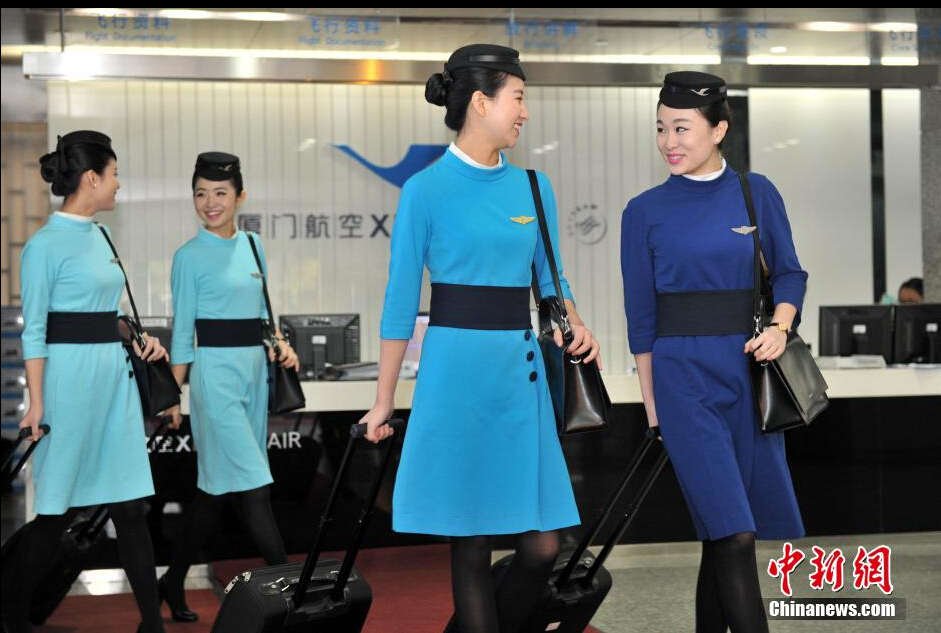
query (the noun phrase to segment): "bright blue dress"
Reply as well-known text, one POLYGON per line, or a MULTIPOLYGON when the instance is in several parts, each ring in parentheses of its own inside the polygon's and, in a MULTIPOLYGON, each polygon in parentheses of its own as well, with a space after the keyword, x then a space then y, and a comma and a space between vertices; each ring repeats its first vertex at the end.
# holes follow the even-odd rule
MULTIPOLYGON (((540 349, 531 330, 484 330, 431 326, 424 335, 420 369, 393 497, 393 527, 396 531, 454 536, 509 534, 532 530, 547 531, 580 523, 568 472, 559 442, 540 349)), ((536 220, 523 224, 510 219, 537 216, 526 171, 505 163, 493 170, 471 166, 447 150, 441 159, 409 179, 403 187, 392 234, 390 269, 381 326, 382 339, 409 339, 414 328, 424 268, 429 269, 431 282, 482 286, 529 287, 534 260, 543 295, 555 295, 536 220)), ((557 207, 547 178, 541 173, 538 179, 558 263, 557 207)), ((563 293, 571 299, 567 282, 563 279, 563 293)))
MULTIPOLYGON (((654 395, 663 440, 687 502, 699 540, 713 540, 741 532, 755 532, 759 539, 797 538, 805 534, 786 459, 783 433, 764 435, 758 428, 749 379, 748 356, 742 351, 748 335, 657 337, 657 293, 749 289, 753 287, 753 236, 731 230, 750 224, 738 175, 729 167, 713 181, 695 181, 678 175, 630 200, 622 219, 622 267, 629 342, 633 354, 652 352, 654 395)), ((770 279, 775 301, 791 303, 801 310, 808 275, 800 267, 781 195, 764 175, 749 174, 758 219, 761 248, 771 272, 770 279)))
MULTIPOLYGON (((247 347, 194 347, 196 319, 238 319, 267 318, 260 275, 245 232, 239 231, 230 239, 221 238, 200 227, 197 235, 178 249, 174 255, 171 273, 174 312, 171 364, 192 364, 190 375, 190 420, 198 463, 198 488, 213 495, 250 490, 272 483, 267 454, 267 406, 268 392, 266 351, 262 345, 247 347)), ((252 233, 263 267, 267 271, 261 240, 252 233)))
POLYGON ((70 508, 133 500, 154 494, 138 388, 130 372, 130 362, 121 343, 71 344, 46 344, 46 328, 48 312, 117 312, 125 281, 110 247, 96 225, 56 213, 27 242, 21 255, 21 280, 24 329, 22 336, 24 359, 45 358, 43 385, 44 423, 50 425, 51 433, 40 442, 34 454, 35 513, 49 515, 61 515, 70 508))

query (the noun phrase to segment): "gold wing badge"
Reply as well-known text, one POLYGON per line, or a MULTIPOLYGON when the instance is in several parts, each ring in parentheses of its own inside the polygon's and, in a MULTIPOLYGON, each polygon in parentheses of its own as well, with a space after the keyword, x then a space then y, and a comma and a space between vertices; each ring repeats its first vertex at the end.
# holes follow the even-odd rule
POLYGON ((535 217, 527 216, 518 216, 508 218, 512 221, 522 225, 525 225, 535 220, 535 217))
POLYGON ((758 228, 755 226, 747 226, 743 225, 738 227, 732 227, 731 229, 732 231, 742 235, 746 235, 750 234, 758 228))

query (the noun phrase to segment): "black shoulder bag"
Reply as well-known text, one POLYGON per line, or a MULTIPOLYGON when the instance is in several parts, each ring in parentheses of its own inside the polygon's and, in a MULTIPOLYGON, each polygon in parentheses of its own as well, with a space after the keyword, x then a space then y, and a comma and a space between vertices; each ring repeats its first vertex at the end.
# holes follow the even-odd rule
MULTIPOLYGON (((796 332, 788 332, 784 353, 773 361, 758 362, 751 354, 750 367, 753 396, 760 428, 765 433, 779 432, 807 425, 828 406, 827 385, 806 344, 796 332)), ((758 224, 747 174, 742 172, 739 176, 751 225, 756 228, 753 232, 754 248, 754 310, 753 314, 754 336, 759 336, 763 331, 767 306, 771 306, 773 301, 766 274, 762 266, 758 224)))
POLYGON ((142 412, 145 417, 153 417, 169 408, 180 404, 180 388, 165 358, 149 361, 145 361, 134 352, 132 341, 137 343, 142 352, 145 347, 144 332, 127 277, 119 256, 106 230, 101 225, 96 223, 112 251, 125 279, 126 290, 133 314, 133 319, 126 316, 119 317, 130 332, 130 340, 123 344, 130 359, 133 373, 136 380, 141 400, 142 412))
POLYGON ((556 295, 544 297, 540 293, 537 272, 533 264, 533 294, 538 307, 539 323, 538 340, 545 364, 546 377, 551 395, 559 436, 603 429, 608 425, 608 412, 611 402, 596 362, 584 363, 581 358, 571 354, 566 350, 574 338, 567 312, 535 170, 527 170, 549 267, 552 274, 556 295), (562 333, 564 345, 561 349, 554 342, 552 321, 557 323, 562 333))
POLYGON ((260 260, 257 249, 251 234, 245 233, 249 242, 261 277, 264 297, 268 313, 269 319, 265 326, 268 342, 274 352, 275 360, 268 363, 268 377, 269 387, 268 410, 270 414, 282 414, 306 407, 306 402, 297 371, 292 367, 284 367, 277 360, 281 353, 280 346, 275 334, 274 315, 271 305, 265 276, 260 260))

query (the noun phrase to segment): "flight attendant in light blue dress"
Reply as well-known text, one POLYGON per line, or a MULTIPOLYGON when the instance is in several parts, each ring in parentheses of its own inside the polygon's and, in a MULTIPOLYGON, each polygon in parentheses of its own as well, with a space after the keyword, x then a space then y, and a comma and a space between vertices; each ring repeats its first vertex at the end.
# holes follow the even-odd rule
POLYGON ((696 631, 742 633, 767 630, 755 559, 755 539, 795 539, 805 534, 785 455, 783 434, 763 434, 759 428, 750 384, 749 353, 759 361, 773 360, 782 354, 789 329, 797 326, 808 277, 797 257, 782 197, 768 178, 754 173, 747 176, 755 206, 761 250, 769 268, 775 308, 771 324, 753 339, 754 236, 739 176, 723 160, 720 148, 732 120, 723 79, 701 72, 675 72, 666 76, 657 111, 657 144, 672 174, 665 182, 634 197, 624 210, 622 228, 622 264, 629 343, 635 358, 649 425, 658 426, 703 546, 696 601, 696 631))
MULTIPOLYGON (((458 628, 463 633, 517 632, 541 595, 559 550, 558 530, 580 522, 557 431, 541 353, 530 324, 532 267, 535 263, 542 295, 555 295, 527 172, 508 163, 500 150, 514 147, 529 113, 524 102, 525 79, 516 50, 494 45, 474 45, 455 50, 442 71, 427 80, 426 100, 447 108, 445 124, 459 135, 440 160, 409 179, 403 187, 392 234, 390 269, 381 326, 380 375, 375 407, 362 419, 369 424, 368 438, 378 442, 392 432, 381 424, 393 412, 393 396, 402 358, 415 323, 424 268, 429 269, 432 288, 430 323, 424 338, 421 365, 393 497, 393 528, 397 531, 451 536, 452 584, 458 628), (516 555, 496 590, 490 577, 491 534, 519 534, 516 555)), ((561 282, 576 334, 571 350, 597 362, 599 346, 575 311, 567 281, 561 282)), ((547 177, 537 175, 557 262, 559 258, 556 203, 547 177)))
MULTIPOLYGON (((195 236, 175 252, 171 274, 174 314, 171 356, 173 372, 181 384, 190 363, 190 421, 198 462, 198 493, 191 505, 167 573, 160 581, 161 597, 166 600, 176 621, 196 621, 197 615, 186 607, 183 583, 189 566, 194 562, 227 496, 239 505, 244 524, 268 565, 286 562, 284 547, 271 510, 269 486, 272 482, 267 456, 268 402, 267 362, 274 352, 264 347, 263 320, 268 319, 261 279, 250 241, 254 242, 265 274, 267 269, 259 236, 235 229, 235 213, 246 197, 238 156, 220 152, 199 154, 192 183, 195 209, 203 224, 195 236)), ((281 364, 298 368, 297 355, 277 331, 282 351, 281 364)), ((178 427, 181 419, 177 408, 173 426, 178 427)))
MULTIPOLYGON (((19 426, 32 428, 34 441, 41 436, 40 422, 50 426, 50 435, 41 442, 34 453, 35 519, 28 524, 15 551, 11 576, 3 579, 3 620, 9 632, 31 631, 27 613, 33 590, 49 571, 62 532, 69 526, 69 509, 106 504, 117 534, 118 550, 143 619, 139 630, 154 633, 164 631, 159 609, 152 543, 145 518, 146 508, 143 498, 154 494, 146 443, 140 397, 127 353, 121 342, 118 306, 126 283, 120 267, 93 216, 100 210, 113 210, 118 188, 116 155, 107 136, 95 131, 79 131, 60 137, 55 151, 41 158, 42 178, 52 184, 52 194, 66 197, 61 208, 27 242, 21 256, 21 285, 24 326, 22 341, 31 406, 19 426)), ((149 337, 141 356, 148 360, 167 357, 156 337, 149 337)))

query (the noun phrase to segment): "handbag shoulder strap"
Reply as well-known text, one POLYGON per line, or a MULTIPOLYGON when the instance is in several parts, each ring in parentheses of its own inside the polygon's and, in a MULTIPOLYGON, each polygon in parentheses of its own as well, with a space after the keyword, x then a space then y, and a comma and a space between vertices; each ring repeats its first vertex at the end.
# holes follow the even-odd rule
POLYGON ((756 212, 749 180, 746 172, 738 174, 743 193, 749 218, 750 225, 755 228, 752 232, 754 248, 753 257, 754 280, 753 285, 754 307, 753 319, 756 335, 761 333, 761 325, 763 297, 771 295, 767 283, 766 269, 760 244, 760 228, 758 224, 756 212))
MULTIPOLYGON (((570 330, 567 311, 564 300, 560 279, 549 232, 548 225, 535 170, 528 169, 527 172, 536 209, 539 226, 545 251, 561 313, 560 318, 564 335, 570 330)), ((538 305, 542 297, 539 288, 538 276, 534 263, 532 267, 533 280, 532 285, 535 299, 538 305)))
POLYGON ((96 222, 95 224, 103 235, 115 257, 115 261, 121 270, 124 277, 126 290, 132 310, 134 318, 134 322, 140 332, 144 331, 143 330, 138 312, 133 296, 127 275, 120 258, 108 233, 101 224, 96 222))
POLYGON ((266 282, 266 278, 254 240, 251 233, 247 231, 245 233, 251 247, 253 254, 259 273, 261 276, 263 293, 270 323, 274 324, 274 314, 272 309, 266 282))

